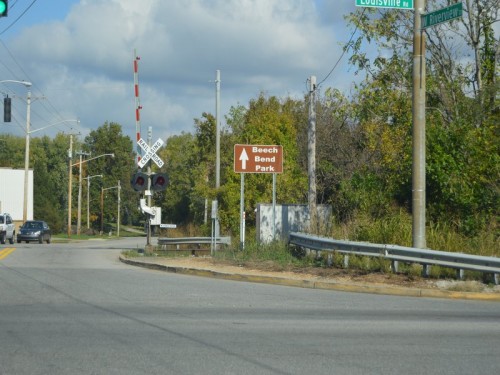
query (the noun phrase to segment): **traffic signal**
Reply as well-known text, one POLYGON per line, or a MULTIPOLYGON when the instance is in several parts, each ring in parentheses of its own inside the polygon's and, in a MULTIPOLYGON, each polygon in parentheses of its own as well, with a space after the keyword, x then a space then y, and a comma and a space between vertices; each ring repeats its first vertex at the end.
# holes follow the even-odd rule
POLYGON ((143 191, 147 189, 147 184, 148 178, 147 174, 140 172, 136 172, 132 177, 131 182, 132 188, 136 191, 143 191))
POLYGON ((151 190, 156 191, 162 191, 166 190, 168 183, 168 178, 166 174, 159 173, 157 174, 153 174, 151 177, 151 190))
POLYGON ((0 17, 7 17, 8 15, 8 0, 0 0, 0 17))
MULTIPOLYGON (((11 122, 11 98, 7 97, 5 97, 4 100, 4 122, 11 122)), ((0 4, 1 2, 1 0, 0 0, 0 4)))

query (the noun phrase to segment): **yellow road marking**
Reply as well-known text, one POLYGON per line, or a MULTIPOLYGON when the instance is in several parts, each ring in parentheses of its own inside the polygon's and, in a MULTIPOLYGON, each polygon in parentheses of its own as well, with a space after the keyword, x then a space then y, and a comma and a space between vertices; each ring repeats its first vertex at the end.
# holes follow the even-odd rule
POLYGON ((15 248, 6 248, 2 250, 0 250, 0 260, 3 260, 5 258, 14 251, 17 249, 15 248))

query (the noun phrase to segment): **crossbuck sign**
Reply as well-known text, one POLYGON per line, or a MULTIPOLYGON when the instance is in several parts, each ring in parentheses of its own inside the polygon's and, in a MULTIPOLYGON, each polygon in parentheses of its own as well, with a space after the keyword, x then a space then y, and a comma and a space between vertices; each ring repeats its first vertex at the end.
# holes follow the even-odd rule
POLYGON ((141 147, 145 154, 138 163, 139 168, 143 168, 150 159, 154 161, 156 165, 160 168, 164 165, 163 161, 156 153, 158 149, 165 143, 160 139, 157 140, 152 147, 149 147, 147 143, 141 137, 137 143, 141 147))

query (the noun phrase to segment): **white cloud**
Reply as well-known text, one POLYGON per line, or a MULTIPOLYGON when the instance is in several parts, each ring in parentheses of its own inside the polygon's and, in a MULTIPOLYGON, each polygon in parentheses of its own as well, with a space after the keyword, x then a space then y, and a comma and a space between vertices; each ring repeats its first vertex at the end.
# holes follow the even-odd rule
MULTIPOLYGON (((193 130, 193 119, 201 117, 202 112, 215 113, 215 70, 221 69, 221 99, 222 111, 225 115, 231 105, 246 104, 261 91, 277 96, 302 95, 307 77, 311 75, 325 76, 342 53, 338 41, 345 41, 348 31, 342 18, 342 13, 354 10, 353 4, 348 5, 335 1, 334 15, 321 14, 320 10, 328 10, 331 2, 319 3, 309 0, 142 0, 81 0, 62 21, 32 25, 11 38, 7 44, 37 89, 47 96, 60 115, 79 117, 88 128, 96 128, 107 120, 122 123, 125 133, 135 139, 135 102, 133 84, 133 56, 135 48, 140 57, 139 72, 142 130, 152 125, 155 138, 193 130)), ((34 111, 40 113, 40 119, 49 116, 37 102, 33 104, 34 111)))

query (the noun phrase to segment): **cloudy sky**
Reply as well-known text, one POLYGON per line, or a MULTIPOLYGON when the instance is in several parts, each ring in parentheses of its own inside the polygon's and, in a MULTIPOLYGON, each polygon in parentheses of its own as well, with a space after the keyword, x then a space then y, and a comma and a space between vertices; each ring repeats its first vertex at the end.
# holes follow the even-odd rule
MULTIPOLYGON (((194 131, 193 118, 200 118, 203 112, 215 113, 215 84, 216 70, 221 70, 221 116, 227 114, 230 107, 240 104, 246 105, 261 92, 280 97, 290 96, 301 98, 306 90, 306 79, 313 74, 320 81, 326 77, 339 58, 342 44, 348 40, 351 33, 343 17, 356 9, 354 0, 69 0, 10 0, 9 16, 0 20, 0 80, 26 80, 32 82, 31 129, 39 129, 66 119, 80 119, 80 131, 84 135, 108 121, 121 124, 125 133, 135 140, 134 50, 140 56, 139 67, 142 137, 147 138, 147 127, 153 127, 153 139, 194 131)), ((0 123, 0 134, 24 135, 23 128, 26 122, 26 87, 13 83, 0 83, 0 92, 13 97, 13 123, 0 123)), ((347 92, 356 78, 345 57, 323 86, 338 87, 347 92)), ((33 135, 52 135, 61 131, 70 132, 75 123, 50 127, 33 135)))

